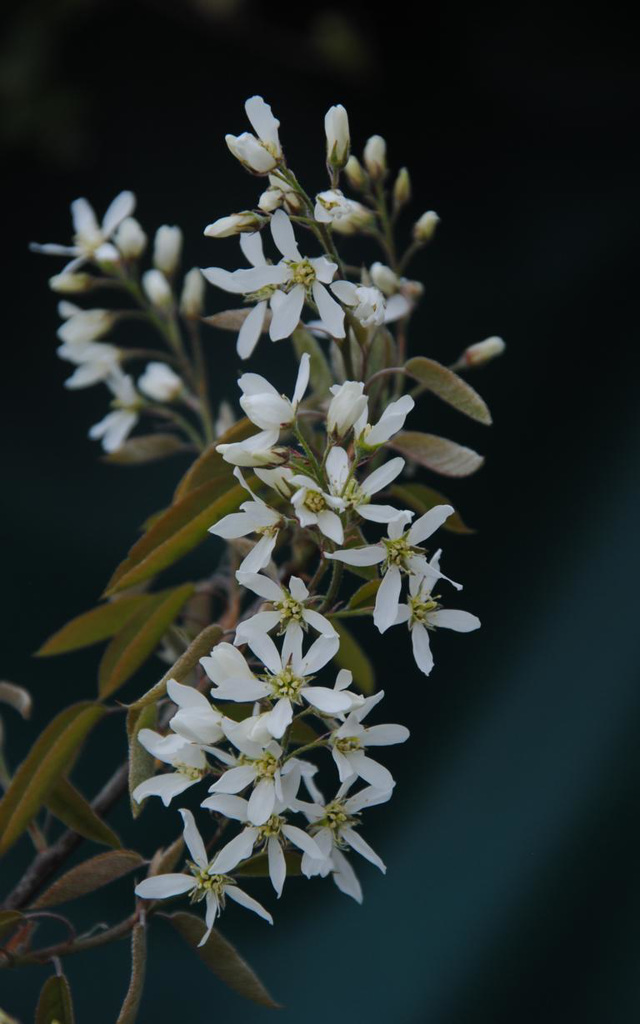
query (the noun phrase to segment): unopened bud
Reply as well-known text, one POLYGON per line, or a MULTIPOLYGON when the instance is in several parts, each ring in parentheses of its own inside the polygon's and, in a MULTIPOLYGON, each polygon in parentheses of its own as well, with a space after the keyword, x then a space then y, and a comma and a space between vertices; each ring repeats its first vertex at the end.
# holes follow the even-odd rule
POLYGON ((71 294, 85 292, 95 286, 96 280, 91 274, 85 273, 62 273, 49 278, 49 285, 50 289, 59 294, 71 294))
POLYGON ((161 271, 167 276, 172 276, 178 268, 181 257, 183 242, 183 235, 181 229, 177 226, 162 225, 157 231, 154 240, 153 263, 155 268, 161 271))
POLYGON ((353 200, 349 201, 349 212, 345 215, 332 221, 332 229, 337 232, 344 235, 351 235, 374 227, 375 223, 375 216, 373 212, 362 204, 353 200))
POLYGON ((439 216, 433 211, 427 211, 422 215, 414 225, 413 232, 414 239, 418 242, 424 244, 431 240, 435 232, 437 225, 440 220, 439 216))
POLYGON ((184 387, 181 379, 170 366, 161 362, 150 362, 138 380, 137 385, 141 392, 154 401, 164 403, 175 401, 182 394, 184 387))
POLYGON ((458 365, 463 366, 463 365, 476 367, 484 364, 503 354, 506 348, 506 345, 503 339, 497 336, 493 336, 474 344, 466 348, 458 361, 458 365))
POLYGON ((407 168, 403 167, 399 172, 394 184, 393 193, 393 201, 395 209, 398 210, 404 206, 410 201, 411 195, 411 183, 409 173, 407 168))
POLYGON ((345 166, 345 174, 351 187, 357 190, 361 190, 365 188, 367 184, 367 176, 362 166, 356 157, 352 155, 349 158, 345 166))
POLYGON ((374 134, 367 142, 365 146, 363 156, 365 166, 369 174, 374 180, 382 178, 386 173, 387 169, 386 152, 386 142, 383 137, 374 134))
POLYGON ((193 267, 185 276, 180 302, 180 310, 183 316, 187 318, 194 319, 202 315, 204 307, 205 289, 205 281, 199 269, 193 267))
POLYGON ((138 221, 132 217, 127 217, 121 222, 116 231, 114 237, 114 241, 119 251, 125 259, 136 259, 140 257, 145 250, 147 245, 147 237, 138 221))
POLYGON ((253 211, 248 210, 220 218, 204 229, 204 235, 209 237, 218 238, 226 237, 245 232, 255 232, 264 226, 267 222, 267 218, 260 216, 253 211))
POLYGON ((380 262, 374 262, 370 268, 370 276, 373 283, 384 295, 389 296, 398 291, 399 283, 399 278, 392 269, 380 262))
POLYGON ((173 298, 171 287, 165 275, 159 269, 153 269, 145 272, 142 277, 142 285, 147 296, 153 305, 159 307, 166 307, 171 305, 173 298))
POLYGON ((331 168, 340 170, 345 166, 349 158, 350 142, 349 122, 346 110, 343 105, 337 105, 330 108, 325 116, 325 128, 327 148, 327 164, 331 168))

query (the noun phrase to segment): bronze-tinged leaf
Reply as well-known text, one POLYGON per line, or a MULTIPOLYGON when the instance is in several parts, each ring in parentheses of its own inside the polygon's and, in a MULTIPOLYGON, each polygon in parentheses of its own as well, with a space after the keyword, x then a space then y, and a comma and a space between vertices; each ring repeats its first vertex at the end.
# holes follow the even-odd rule
POLYGON ((407 458, 440 474, 453 477, 465 477, 475 472, 484 464, 484 458, 471 449, 445 438, 435 435, 411 431, 398 433, 389 443, 389 446, 407 458))
POLYGON ((89 702, 82 702, 67 708, 53 719, 34 743, 27 757, 18 768, 0 804, 0 854, 6 852, 21 835, 36 815, 60 780, 67 772, 88 733, 105 713, 105 707, 89 702))
POLYGON ((195 587, 191 584, 184 585, 150 595, 150 602, 134 615, 114 638, 105 651, 99 667, 99 693, 102 698, 111 695, 129 679, 156 649, 168 627, 172 624, 187 599, 193 594, 195 587))
POLYGON ((175 435, 166 433, 158 433, 147 435, 141 435, 130 438, 116 451, 102 457, 101 461, 114 464, 125 465, 138 465, 153 462, 179 453, 193 450, 193 446, 187 444, 175 435))
MULTIPOLYGON (((269 877, 268 855, 264 853, 260 853, 243 862, 234 869, 234 874, 249 877, 269 877)), ((287 851, 285 854, 286 868, 288 876, 299 876, 301 873, 301 855, 293 851, 287 851)))
POLYGON ((191 492, 203 485, 216 481, 220 482, 220 493, 222 493, 224 483, 228 484, 227 490, 236 483, 233 474, 233 466, 223 460, 222 456, 216 451, 216 445, 224 443, 236 443, 244 440, 257 432, 258 428, 246 418, 242 418, 211 444, 191 465, 177 486, 174 496, 174 503, 179 501, 191 492))
MULTIPOLYGON (((399 485, 393 485, 390 489, 390 494, 407 507, 414 510, 421 515, 435 506, 441 504, 454 505, 451 500, 438 491, 419 483, 404 483, 399 485)), ((454 533, 471 535, 477 532, 465 524, 459 513, 455 511, 443 524, 441 528, 454 533)))
POLYGON ((49 811, 69 828, 85 838, 94 842, 119 849, 122 844, 116 833, 99 817, 85 798, 72 784, 68 779, 61 779, 47 799, 46 804, 49 811))
POLYGON ((218 625, 214 624, 204 628, 191 643, 185 652, 177 660, 170 670, 166 672, 160 681, 156 684, 140 698, 128 706, 131 710, 140 709, 148 705, 153 704, 165 695, 168 681, 174 679, 181 683, 198 664, 201 657, 208 655, 213 648, 219 643, 223 636, 223 631, 218 625))
POLYGON ((282 1008, 271 997, 254 972, 233 946, 215 929, 204 946, 198 946, 204 932, 204 923, 200 918, 186 912, 181 912, 166 916, 173 926, 199 957, 220 980, 240 995, 260 1005, 275 1009, 282 1008))
POLYGON ((353 636, 341 620, 334 619, 332 623, 340 635, 340 647, 334 659, 341 668, 352 671, 354 684, 366 694, 372 694, 375 690, 375 677, 372 664, 357 640, 353 636))
MULTIPOLYGON (((201 318, 202 322, 212 327, 237 333, 240 329, 250 313, 253 307, 230 310, 225 310, 213 315, 201 318)), ((263 325, 262 334, 267 331, 271 322, 271 311, 267 309, 263 325)))
POLYGON ((66 978, 62 973, 48 978, 41 990, 36 1013, 35 1024, 74 1024, 75 1020, 70 987, 66 978))
POLYGON ((144 860, 137 852, 130 850, 116 850, 103 853, 81 863, 64 874, 33 902, 30 909, 40 909, 59 905, 82 897, 97 890, 122 877, 144 864, 144 860))
POLYGON ((310 332, 303 328, 299 328, 293 332, 291 339, 296 354, 299 361, 304 353, 308 353, 310 357, 310 380, 314 395, 321 399, 329 400, 330 396, 329 389, 334 382, 333 376, 319 342, 310 332))
POLYGON ((150 704, 141 708, 128 709, 126 723, 128 742, 128 783, 131 811, 134 818, 138 817, 144 807, 144 803, 138 804, 133 798, 133 793, 137 786, 155 774, 155 758, 142 745, 138 740, 138 734, 141 728, 155 729, 157 725, 157 704, 150 704))
POLYGON ((350 610, 362 610, 373 607, 375 603, 377 592, 381 582, 380 577, 367 582, 357 589, 349 601, 347 607, 350 610))
POLYGON ((131 953, 132 961, 130 982, 128 990, 117 1020, 115 1024, 135 1024, 140 1006, 143 992, 146 969, 147 950, 146 929, 142 923, 138 923, 133 927, 131 939, 131 953))
POLYGON ((52 656, 87 647, 112 637, 125 625, 127 621, 149 601, 149 594, 137 594, 119 597, 73 619, 48 639, 36 653, 36 657, 52 656))
POLYGON ((405 366, 405 371, 425 388, 465 415, 485 425, 489 425, 493 422, 490 412, 485 402, 475 389, 454 372, 436 361, 423 356, 418 356, 408 360, 405 366))
POLYGON ((30 717, 32 708, 32 699, 28 691, 24 687, 5 681, 0 681, 0 702, 11 707, 20 714, 23 719, 27 719, 30 717))
POLYGON ((0 945, 2 945, 5 937, 13 931, 17 925, 24 921, 24 917, 22 913, 16 910, 8 910, 6 911, 0 911, 0 945))
POLYGON ((240 484, 229 488, 218 480, 214 480, 200 486, 166 511, 134 545, 126 558, 116 570, 108 585, 106 593, 110 595, 149 579, 178 560, 207 538, 209 527, 224 516, 237 510, 242 501, 247 498, 247 493, 240 484))
POLYGON ((184 852, 185 843, 181 835, 168 847, 158 849, 154 855, 149 866, 147 877, 152 877, 154 876, 173 872, 184 852))

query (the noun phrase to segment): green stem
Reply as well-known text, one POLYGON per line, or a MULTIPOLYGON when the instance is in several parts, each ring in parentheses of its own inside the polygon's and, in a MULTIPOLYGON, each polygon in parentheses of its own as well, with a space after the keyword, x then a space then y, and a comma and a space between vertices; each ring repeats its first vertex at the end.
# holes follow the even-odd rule
POLYGON ((335 602, 341 583, 343 572, 343 563, 337 559, 333 561, 332 577, 329 588, 325 596, 323 601, 318 610, 321 613, 331 608, 335 602))

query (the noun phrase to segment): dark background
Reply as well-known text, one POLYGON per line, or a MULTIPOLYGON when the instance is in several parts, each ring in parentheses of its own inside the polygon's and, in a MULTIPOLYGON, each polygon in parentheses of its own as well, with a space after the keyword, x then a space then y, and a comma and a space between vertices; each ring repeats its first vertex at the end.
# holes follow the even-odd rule
MULTIPOLYGON (((61 384, 70 369, 55 357, 56 302, 45 284, 59 262, 27 254, 27 242, 69 238, 68 202, 86 194, 100 212, 122 187, 138 193, 140 219, 150 235, 160 222, 180 223, 187 234, 187 265, 236 264, 237 245, 202 238, 205 223, 254 202, 257 183, 242 173, 224 145, 223 133, 244 131, 243 99, 258 91, 273 104, 290 161, 311 191, 323 187, 323 114, 336 101, 348 107, 356 153, 373 132, 387 137, 391 164, 410 166, 418 214, 431 207, 443 218, 436 240, 412 268, 427 288, 413 332, 412 348, 448 363, 468 344, 495 333, 507 339, 507 355, 473 378, 492 408, 496 425, 487 431, 424 399, 409 425, 449 434, 487 454, 487 466, 467 482, 430 481, 450 495, 479 532, 471 538, 443 536, 449 573, 466 583, 461 604, 483 617, 483 630, 468 637, 438 635, 433 677, 420 678, 399 635, 368 636, 387 695, 383 719, 410 722, 413 739, 386 759, 399 781, 392 805, 370 814, 366 832, 389 866, 387 878, 360 862, 366 901, 361 909, 329 883, 288 881, 273 929, 231 907, 222 926, 285 1005, 278 1020, 522 1024, 630 1024, 640 1017, 639 641, 637 622, 638 539, 637 298, 632 266, 638 227, 638 82, 631 28, 612 13, 558 22, 528 9, 499 14, 429 10, 423 27, 391 4, 376 18, 368 5, 279 9, 252 3, 39 2, 9 3, 0 57, 3 160, 3 374, 5 522, 3 569, 7 624, 1 674, 32 689, 36 709, 31 724, 4 715, 13 765, 56 709, 93 693, 96 651, 39 663, 30 654, 61 622, 93 605, 145 517, 165 504, 183 465, 178 461, 135 471, 102 465, 85 431, 106 409, 102 389, 65 394, 61 384)), ((161 923, 153 928, 149 976, 140 1022, 263 1021, 270 1016, 225 990, 161 923)), ((80 1024, 114 1022, 127 985, 129 949, 123 944, 67 961, 80 1024)), ((0 1007, 29 1021, 45 969, 0 974, 0 1007)), ((177 834, 173 813, 150 807, 131 831, 123 806, 112 822, 145 848, 177 834)), ((85 777, 100 785, 123 744, 119 723, 109 723, 84 754, 85 777)), ((208 342, 218 395, 231 392, 237 368, 230 336, 210 334, 208 342)), ((264 351, 253 364, 284 385, 292 374, 287 345, 264 351)), ((128 879, 98 900, 97 916, 113 922, 131 905, 128 879)), ((127 691, 133 695, 158 674, 156 664, 127 691)), ((4 871, 10 885, 26 844, 4 871)), ((200 549, 194 566, 210 566, 213 552, 200 549)), ((266 883, 251 888, 272 907, 266 883)), ((210 312, 227 303, 209 291, 210 312)))

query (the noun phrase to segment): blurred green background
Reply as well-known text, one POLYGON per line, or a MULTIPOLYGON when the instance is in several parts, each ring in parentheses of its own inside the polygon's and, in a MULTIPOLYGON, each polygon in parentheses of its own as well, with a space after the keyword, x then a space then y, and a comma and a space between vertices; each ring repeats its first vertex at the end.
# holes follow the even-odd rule
MULTIPOLYGON (((322 115, 333 102, 348 107, 356 153, 373 132, 386 136, 393 166, 409 165, 417 215, 431 207, 443 218, 436 241, 413 266, 426 294, 412 334, 412 350, 450 363, 467 344, 498 333, 509 343, 506 356, 473 378, 494 412, 495 427, 487 431, 424 398, 410 426, 445 433, 487 454, 487 465, 467 482, 428 481, 449 494, 479 533, 471 538, 443 537, 448 573, 466 583, 462 603, 484 620, 479 634, 436 637, 436 671, 420 678, 400 637, 367 635, 387 696, 382 719, 410 723, 413 740, 387 757, 399 783, 392 804, 369 815, 365 832, 389 866, 386 879, 361 861, 366 903, 360 908, 329 883, 288 881, 273 930, 231 907, 222 924, 285 1008, 276 1019, 451 1024, 631 1024, 640 1018, 640 898, 638 540, 637 289, 632 260, 637 250, 639 85, 631 27, 618 17, 551 19, 528 7, 505 14, 424 8, 425 25, 407 8, 317 4, 305 11, 248 2, 109 0, 6 1, 0 64, 4 271, 3 336, 5 638, 0 674, 32 689, 36 708, 30 724, 5 715, 12 764, 61 705, 94 693, 96 651, 40 663, 30 657, 46 635, 94 602, 146 516, 166 504, 182 462, 129 471, 101 464, 85 433, 106 409, 101 388, 68 395, 61 385, 70 370, 55 357, 56 302, 45 284, 59 262, 27 254, 27 242, 69 238, 68 203, 85 194, 102 210, 119 189, 133 188, 147 233, 165 221, 185 228, 187 264, 236 266, 237 244, 203 239, 204 224, 255 201, 257 183, 241 171, 224 146, 224 133, 245 130, 243 100, 257 91, 273 104, 290 161, 311 191, 324 186, 322 115)), ((265 1021, 272 1016, 223 988, 161 922, 152 931, 150 968, 140 1023, 265 1021)), ((116 1019, 128 980, 128 945, 68 960, 79 1024, 109 1024, 116 1019)), ((133 827, 122 805, 112 823, 145 850, 178 834, 177 815, 151 806, 133 827)), ((29 1022, 45 969, 0 973, 0 1007, 29 1022)), ((110 722, 84 754, 82 776, 98 787, 124 746, 120 730, 110 722)), ((237 366, 231 336, 210 333, 207 341, 217 394, 233 394, 237 366)), ((93 918, 115 921, 131 905, 128 879, 99 897, 93 918)), ((285 385, 292 374, 288 347, 260 350, 254 366, 285 385)), ((26 843, 3 869, 3 891, 19 870, 26 843)), ((189 568, 206 572, 216 554, 201 548, 189 568)), ((136 694, 158 674, 156 663, 125 692, 136 694)), ((273 906, 268 887, 257 881, 250 891, 273 906)), ((229 304, 209 290, 210 313, 229 304)))

